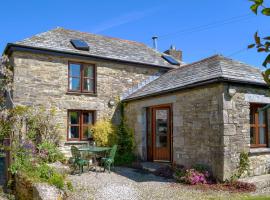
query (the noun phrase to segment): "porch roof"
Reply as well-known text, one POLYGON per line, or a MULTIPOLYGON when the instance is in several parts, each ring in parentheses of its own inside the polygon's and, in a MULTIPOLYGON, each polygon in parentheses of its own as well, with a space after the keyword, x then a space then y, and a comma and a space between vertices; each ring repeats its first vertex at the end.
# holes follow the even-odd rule
POLYGON ((171 70, 130 95, 122 101, 128 101, 142 98, 166 93, 182 89, 193 87, 204 84, 207 84, 219 81, 226 81, 238 83, 242 83, 262 86, 267 87, 267 85, 264 80, 259 69, 238 61, 233 60, 225 57, 221 55, 215 55, 193 63, 188 64, 176 69, 171 70))

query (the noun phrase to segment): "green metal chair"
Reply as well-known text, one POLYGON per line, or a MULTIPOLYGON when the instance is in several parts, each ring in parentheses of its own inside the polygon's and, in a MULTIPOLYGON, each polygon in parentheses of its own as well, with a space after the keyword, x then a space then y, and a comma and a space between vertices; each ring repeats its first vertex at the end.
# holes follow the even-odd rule
POLYGON ((74 172, 77 168, 78 165, 80 173, 80 175, 83 171, 83 166, 88 166, 89 169, 89 161, 82 158, 80 152, 76 146, 71 146, 71 150, 72 158, 71 160, 73 160, 74 172))
POLYGON ((110 174, 111 165, 114 166, 114 160, 117 149, 117 145, 114 145, 110 151, 109 155, 110 156, 101 158, 101 166, 105 167, 104 168, 104 172, 105 171, 106 167, 110 174))

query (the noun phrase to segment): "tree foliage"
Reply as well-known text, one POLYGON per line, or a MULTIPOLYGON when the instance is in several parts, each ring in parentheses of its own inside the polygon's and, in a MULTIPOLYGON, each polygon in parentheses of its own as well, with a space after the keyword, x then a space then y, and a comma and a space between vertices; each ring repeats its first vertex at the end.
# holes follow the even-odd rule
MULTIPOLYGON (((254 35, 254 43, 248 45, 248 48, 256 48, 259 53, 263 52, 268 54, 262 64, 265 68, 270 62, 270 36, 259 36, 258 32, 257 31, 254 35)), ((270 8, 265 5, 265 1, 263 0, 249 0, 253 3, 252 4, 250 8, 257 16, 259 12, 263 15, 268 16, 270 16, 270 8)), ((270 85, 270 69, 266 69, 266 71, 262 73, 264 79, 267 84, 270 85)))
POLYGON ((4 55, 0 59, 0 108, 6 107, 5 106, 5 99, 6 101, 5 95, 7 95, 11 103, 13 104, 12 98, 11 96, 11 92, 13 88, 13 66, 11 65, 8 57, 4 55))

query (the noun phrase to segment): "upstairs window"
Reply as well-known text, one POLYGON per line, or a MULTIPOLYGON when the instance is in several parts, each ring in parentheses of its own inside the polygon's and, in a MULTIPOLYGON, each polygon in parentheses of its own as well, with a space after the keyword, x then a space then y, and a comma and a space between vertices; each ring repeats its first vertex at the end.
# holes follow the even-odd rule
POLYGON ((70 63, 69 62, 68 75, 69 83, 68 87, 68 91, 70 92, 89 93, 96 93, 96 68, 94 64, 71 63, 70 63))
POLYGON ((268 141, 268 137, 267 120, 267 116, 266 111, 259 111, 258 109, 263 107, 266 105, 262 104, 251 104, 250 107, 250 141, 251 147, 267 147, 268 141))
POLYGON ((95 124, 94 123, 94 111, 73 110, 72 110, 69 110, 68 113, 68 137, 67 135, 68 140, 86 140, 92 137, 91 132, 91 125, 95 124))

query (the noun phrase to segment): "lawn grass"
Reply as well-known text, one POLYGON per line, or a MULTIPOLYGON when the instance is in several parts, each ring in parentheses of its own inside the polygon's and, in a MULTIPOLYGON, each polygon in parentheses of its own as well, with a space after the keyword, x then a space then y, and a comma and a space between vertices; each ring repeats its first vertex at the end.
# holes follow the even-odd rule
POLYGON ((270 200, 270 196, 251 196, 249 197, 244 197, 240 200, 270 200))

